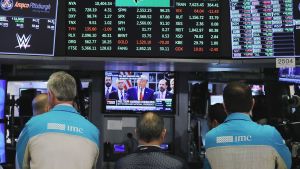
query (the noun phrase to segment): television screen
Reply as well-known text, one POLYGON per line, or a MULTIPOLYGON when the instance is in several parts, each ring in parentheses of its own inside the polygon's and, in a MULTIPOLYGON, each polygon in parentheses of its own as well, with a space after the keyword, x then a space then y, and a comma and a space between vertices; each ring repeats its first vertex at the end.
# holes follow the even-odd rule
POLYGON ((211 95, 210 98, 210 105, 213 105, 217 103, 223 103, 223 95, 211 95))
POLYGON ((162 112, 170 113, 174 112, 175 102, 175 96, 174 92, 176 83, 175 76, 174 72, 126 72, 106 71, 105 76, 104 95, 106 112, 143 112, 147 111, 162 112))
POLYGON ((0 12, 0 54, 14 54, 37 55, 54 55, 55 34, 56 30, 57 6, 58 0, 42 0, 23 1, 5 0, 1 0, 0 5, 1 5, 0 12))
POLYGON ((5 140, 5 125, 4 123, 0 123, 0 163, 6 163, 6 154, 5 145, 6 141, 5 140))
POLYGON ((255 85, 251 84, 253 85, 249 85, 251 89, 253 97, 254 96, 261 95, 265 95, 265 92, 264 85, 255 85))
POLYGON ((245 1, 230 0, 230 12, 232 51, 232 58, 263 58, 286 57, 300 57, 300 9, 298 0, 289 0, 283 1, 279 0, 271 1, 272 0, 261 1, 257 0, 245 1))
POLYGON ((115 144, 113 145, 114 149, 114 153, 125 153, 126 149, 125 150, 125 145, 123 144, 115 144))
POLYGON ((169 151, 169 144, 164 144, 166 143, 160 145, 160 147, 161 149, 165 151, 169 151))
POLYGON ((5 112, 5 108, 6 92, 6 84, 7 86, 6 80, 0 80, 0 119, 4 119, 5 112))
POLYGON ((91 0, 67 0, 66 21, 66 48, 68 56, 123 57, 147 57, 206 58, 217 58, 220 56, 221 34, 221 0, 215 0, 211 1, 199 0, 186 1, 178 0, 123 0, 107 1, 101 0, 97 1, 91 0))
POLYGON ((300 84, 300 67, 295 67, 297 68, 280 68, 279 71, 279 81, 291 83, 298 84, 300 84))

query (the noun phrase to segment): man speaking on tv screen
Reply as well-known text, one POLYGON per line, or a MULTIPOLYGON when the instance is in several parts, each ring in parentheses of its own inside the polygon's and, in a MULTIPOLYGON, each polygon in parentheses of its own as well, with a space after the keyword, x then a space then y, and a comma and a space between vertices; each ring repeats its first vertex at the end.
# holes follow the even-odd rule
POLYGON ((138 78, 137 83, 137 87, 133 87, 128 89, 127 94, 127 100, 137 100, 141 101, 150 100, 154 100, 154 90, 151 89, 146 87, 146 86, 148 82, 148 77, 146 75, 142 75, 138 78))

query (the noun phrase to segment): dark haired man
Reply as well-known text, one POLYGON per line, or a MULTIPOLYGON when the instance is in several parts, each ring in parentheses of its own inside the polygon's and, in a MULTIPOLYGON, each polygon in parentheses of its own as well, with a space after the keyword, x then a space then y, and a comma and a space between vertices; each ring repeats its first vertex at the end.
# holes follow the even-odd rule
POLYGON ((209 128, 211 129, 216 127, 220 124, 224 122, 227 116, 227 114, 224 109, 223 104, 219 103, 217 103, 215 104, 210 106, 208 110, 208 120, 209 128))
POLYGON ((206 144, 206 157, 207 159, 205 168, 220 169, 275 169, 273 168, 282 169, 289 169, 291 166, 291 154, 279 132, 273 127, 267 125, 263 126, 252 121, 249 115, 252 110, 254 103, 251 90, 248 85, 238 82, 232 82, 226 86, 223 92, 224 108, 228 115, 226 119, 222 124, 208 132, 205 142, 206 144))
POLYGON ((172 93, 167 90, 168 84, 167 86, 167 81, 165 79, 161 79, 159 82, 159 88, 158 86, 159 90, 155 92, 154 93, 154 98, 157 99, 171 99, 173 97, 173 93, 172 93))
POLYGON ((164 140, 166 134, 166 130, 164 127, 164 123, 163 118, 154 113, 150 112, 144 114, 138 119, 136 132, 138 137, 139 143, 138 148, 136 152, 125 157, 120 159, 115 165, 115 169, 157 169, 186 169, 187 167, 185 163, 180 159, 174 156, 163 153, 160 147, 164 140))
POLYGON ((105 76, 105 89, 104 94, 106 99, 110 98, 109 97, 109 94, 113 91, 114 91, 118 90, 113 86, 112 85, 112 77, 110 76, 105 76))

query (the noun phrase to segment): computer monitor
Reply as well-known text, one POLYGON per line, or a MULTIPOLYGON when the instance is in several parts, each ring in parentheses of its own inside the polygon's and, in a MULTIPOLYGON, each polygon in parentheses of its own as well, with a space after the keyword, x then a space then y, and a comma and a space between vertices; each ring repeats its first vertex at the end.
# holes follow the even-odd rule
POLYGON ((125 153, 126 152, 125 145, 123 144, 114 144, 113 147, 113 152, 116 153, 125 153))
POLYGON ((297 67, 293 68, 280 68, 279 71, 278 75, 279 79, 279 81, 284 82, 295 84, 300 84, 300 67, 297 67))

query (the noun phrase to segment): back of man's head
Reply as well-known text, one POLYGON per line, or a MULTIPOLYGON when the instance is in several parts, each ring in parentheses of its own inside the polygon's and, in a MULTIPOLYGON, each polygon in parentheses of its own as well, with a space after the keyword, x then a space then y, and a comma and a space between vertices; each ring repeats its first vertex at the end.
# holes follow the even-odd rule
POLYGON ((137 131, 137 135, 139 139, 147 143, 151 142, 152 141, 159 140, 164 129, 164 123, 163 118, 156 114, 156 113, 149 112, 144 114, 138 118, 137 131))
POLYGON ((221 103, 217 103, 215 104, 210 106, 208 112, 208 116, 211 121, 216 120, 218 123, 219 124, 223 123, 225 120, 227 116, 227 114, 224 109, 223 105, 221 103))
POLYGON ((252 109, 253 103, 252 94, 251 90, 249 86, 243 83, 239 82, 230 82, 224 89, 223 94, 223 98, 225 106, 227 113, 241 112, 245 113, 244 112, 248 113, 252 109))
POLYGON ((49 107, 48 100, 48 95, 43 93, 44 94, 40 94, 35 97, 32 102, 33 114, 34 116, 37 115, 47 112, 49 108, 47 107, 49 107))
POLYGON ((52 74, 49 78, 47 86, 48 90, 50 90, 54 95, 56 97, 58 101, 73 101, 76 95, 77 91, 76 86, 76 82, 74 78, 66 72, 60 71, 61 72, 56 72, 52 74))

